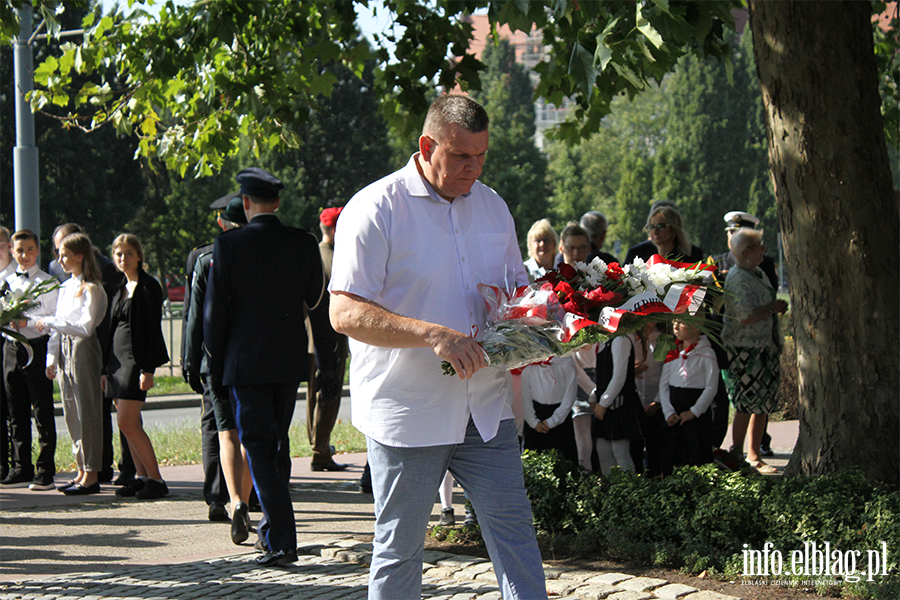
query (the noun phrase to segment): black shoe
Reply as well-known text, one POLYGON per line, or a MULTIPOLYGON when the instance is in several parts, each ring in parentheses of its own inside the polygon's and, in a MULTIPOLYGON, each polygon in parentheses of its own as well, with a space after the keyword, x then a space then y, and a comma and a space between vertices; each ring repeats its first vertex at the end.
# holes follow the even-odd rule
POLYGON ((141 479, 133 479, 121 488, 116 491, 116 495, 122 497, 132 497, 145 486, 145 481, 141 479))
POLYGON ((101 470, 98 474, 98 483, 108 483, 112 482, 114 473, 112 468, 110 468, 101 470))
POLYGON ((373 492, 372 487, 371 474, 367 463, 366 467, 359 481, 360 492, 366 494, 372 494, 373 492))
POLYGON ((133 482, 137 480, 134 474, 120 473, 119 476, 113 481, 113 485, 118 486, 126 486, 133 482))
POLYGON ((774 453, 771 448, 767 447, 762 447, 759 453, 760 457, 773 457, 774 453))
POLYGON ((28 487, 34 480, 34 473, 26 473, 23 471, 17 469, 10 472, 9 473, 6 478, 0 481, 0 486, 10 489, 28 487))
POLYGON ((226 522, 230 520, 224 503, 220 502, 213 502, 209 504, 208 515, 208 520, 215 522, 226 522))
POLYGON ((99 482, 94 482, 96 483, 89 486, 83 486, 80 484, 76 484, 64 490, 63 493, 68 496, 85 495, 99 493, 101 490, 99 482))
POLYGON ((254 545, 254 550, 261 553, 268 553, 268 548, 266 544, 263 540, 258 538, 254 545))
POLYGON ((58 492, 59 491, 62 492, 67 489, 73 487, 77 483, 73 480, 71 480, 61 485, 56 488, 58 492))
POLYGON ((266 567, 273 566, 280 566, 291 563, 296 562, 298 557, 296 549, 285 549, 272 552, 268 552, 253 559, 258 566, 266 567))
POLYGON ((311 463, 311 470, 316 472, 329 471, 343 471, 347 469, 349 465, 336 462, 332 460, 330 462, 322 463, 311 463))
POLYGON ((231 538, 234 544, 239 545, 248 539, 250 529, 249 508, 247 504, 243 502, 237 502, 232 512, 231 521, 231 538))
POLYGON ((161 498, 169 493, 169 491, 165 482, 152 479, 148 479, 143 487, 135 492, 135 498, 142 500, 155 499, 161 498))

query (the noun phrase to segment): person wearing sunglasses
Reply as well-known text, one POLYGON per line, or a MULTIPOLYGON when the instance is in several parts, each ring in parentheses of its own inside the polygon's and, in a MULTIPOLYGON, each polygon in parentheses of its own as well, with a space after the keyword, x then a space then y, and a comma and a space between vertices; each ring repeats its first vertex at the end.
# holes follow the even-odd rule
POLYGON ((703 260, 704 255, 702 249, 691 244, 683 224, 681 215, 674 203, 665 200, 661 200, 654 203, 649 214, 644 230, 648 236, 648 240, 631 247, 626 255, 625 264, 632 263, 636 257, 646 261, 654 254, 659 254, 666 258, 683 262, 695 262, 703 260))

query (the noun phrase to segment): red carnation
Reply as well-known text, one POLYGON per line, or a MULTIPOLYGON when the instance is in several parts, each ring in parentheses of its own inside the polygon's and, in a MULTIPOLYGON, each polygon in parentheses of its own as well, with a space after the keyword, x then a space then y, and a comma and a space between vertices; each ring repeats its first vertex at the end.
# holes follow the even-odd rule
POLYGON ((607 278, 613 281, 620 281, 623 276, 624 276, 624 272, 619 263, 611 263, 607 266, 606 275, 607 278))
POLYGON ((574 267, 566 263, 562 263, 558 266, 558 270, 560 277, 569 280, 575 279, 578 275, 578 273, 574 267))
POLYGON ((592 306, 618 306, 622 300, 622 295, 618 293, 607 290, 601 286, 585 294, 585 298, 590 302, 592 306))

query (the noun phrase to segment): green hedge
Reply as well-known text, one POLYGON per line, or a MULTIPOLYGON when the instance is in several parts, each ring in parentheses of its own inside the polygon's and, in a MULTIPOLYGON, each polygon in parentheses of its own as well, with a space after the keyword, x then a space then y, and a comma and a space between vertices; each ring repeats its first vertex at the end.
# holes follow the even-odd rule
MULTIPOLYGON (((729 473, 712 466, 682 468, 663 480, 618 470, 605 477, 580 472, 556 453, 524 453, 523 458, 525 481, 532 503, 535 526, 545 540, 568 544, 571 551, 610 559, 641 562, 698 572, 704 570, 730 578, 744 576, 744 550, 762 550, 767 542, 783 556, 786 570, 790 568, 791 551, 804 550, 806 542, 815 542, 819 550, 828 541, 832 550, 860 552, 856 571, 866 571, 868 551, 881 549, 884 541, 887 545, 889 575, 843 585, 851 595, 875 598, 900 598, 900 560, 900 494, 869 483, 858 470, 820 477, 765 477, 750 471, 729 473)), ((777 579, 841 579, 829 577, 781 577, 777 579)))

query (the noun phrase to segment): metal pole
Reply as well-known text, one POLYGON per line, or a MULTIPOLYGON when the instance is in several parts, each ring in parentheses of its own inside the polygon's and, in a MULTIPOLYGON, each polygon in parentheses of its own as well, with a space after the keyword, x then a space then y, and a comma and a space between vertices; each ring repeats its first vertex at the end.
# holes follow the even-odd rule
POLYGON ((26 0, 16 12, 20 23, 20 32, 14 44, 14 88, 16 121, 16 145, 13 151, 15 229, 30 229, 40 236, 39 185, 38 149, 35 145, 34 117, 25 95, 33 89, 33 55, 29 40, 32 33, 32 8, 30 0, 26 0))

